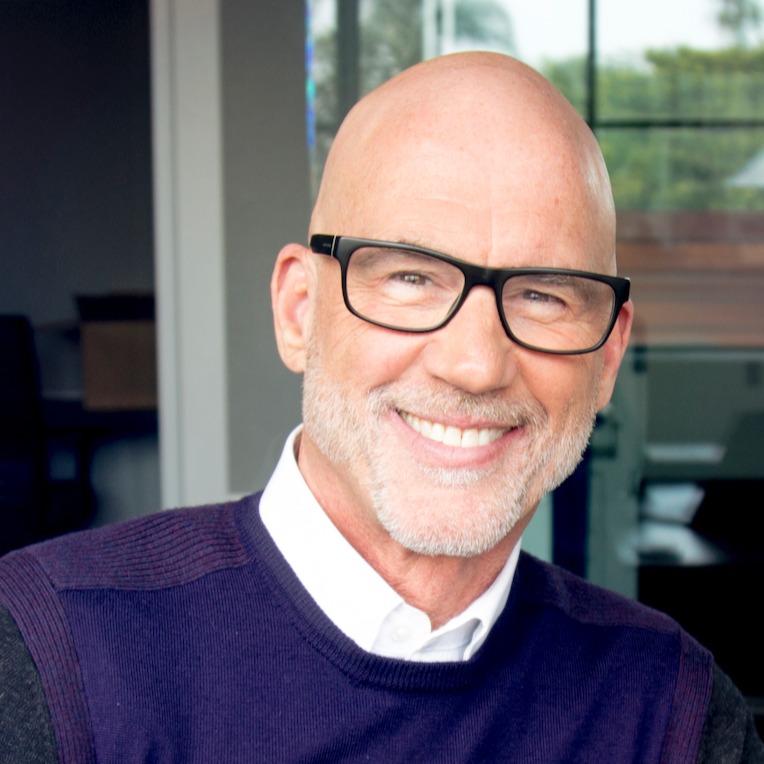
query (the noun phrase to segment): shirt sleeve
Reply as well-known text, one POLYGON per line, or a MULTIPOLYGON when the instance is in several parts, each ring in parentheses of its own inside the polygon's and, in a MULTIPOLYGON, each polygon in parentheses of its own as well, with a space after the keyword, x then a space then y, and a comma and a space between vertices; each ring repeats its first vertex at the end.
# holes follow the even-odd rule
POLYGON ((712 694, 708 712, 702 735, 700 752, 698 760, 699 764, 764 764, 764 744, 758 734, 754 722, 752 713, 741 693, 725 673, 715 666, 712 694))
POLYGON ((0 604, 0 761, 18 764, 58 764, 58 755, 50 715, 37 669, 15 622, 7 610, 0 604))

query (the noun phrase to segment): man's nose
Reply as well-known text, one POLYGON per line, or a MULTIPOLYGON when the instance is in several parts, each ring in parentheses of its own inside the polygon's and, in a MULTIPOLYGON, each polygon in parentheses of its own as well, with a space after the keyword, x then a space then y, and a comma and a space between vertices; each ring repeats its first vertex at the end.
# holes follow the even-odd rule
POLYGON ((432 375, 459 389, 475 394, 481 394, 500 389, 509 385, 516 374, 516 352, 518 348, 508 337, 501 322, 494 295, 491 289, 480 286, 473 288, 457 313, 447 325, 432 334, 423 356, 426 370, 432 375))

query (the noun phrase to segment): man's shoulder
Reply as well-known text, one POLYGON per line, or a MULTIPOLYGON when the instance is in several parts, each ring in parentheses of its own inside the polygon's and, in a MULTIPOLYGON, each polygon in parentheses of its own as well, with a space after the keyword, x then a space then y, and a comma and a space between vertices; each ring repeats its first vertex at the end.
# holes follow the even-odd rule
MULTIPOLYGON (((543 635, 563 657, 556 669, 572 666, 573 675, 608 677, 619 698, 627 695, 637 704, 647 699, 650 705, 660 704, 666 715, 665 749, 682 752, 678 760, 695 760, 714 684, 714 663, 712 655, 670 617, 628 598, 592 584, 560 568, 523 554, 519 562, 514 590, 518 611, 534 624, 535 633, 543 635)), ((637 717, 645 710, 639 707, 637 717)))
POLYGON ((598 586, 558 566, 540 560, 522 552, 518 566, 517 580, 519 596, 523 599, 545 605, 558 611, 570 619, 583 625, 588 624, 595 626, 631 627, 653 631, 669 635, 681 634, 681 627, 669 616, 624 596, 598 586))
POLYGON ((239 515, 255 505, 256 497, 247 497, 235 502, 173 509, 93 529, 77 532, 39 543, 11 553, 0 560, 0 580, 3 572, 24 575, 21 571, 33 569, 44 575, 55 589, 92 588, 154 588, 185 583, 215 570, 244 564, 249 556, 240 528, 239 515))

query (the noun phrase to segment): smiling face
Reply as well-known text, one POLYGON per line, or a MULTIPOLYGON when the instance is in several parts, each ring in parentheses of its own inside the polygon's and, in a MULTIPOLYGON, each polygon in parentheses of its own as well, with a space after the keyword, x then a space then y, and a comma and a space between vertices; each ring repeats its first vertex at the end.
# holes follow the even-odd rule
POLYGON ((519 383, 500 390, 474 393, 453 385, 447 378, 407 373, 418 355, 413 349, 396 351, 393 344, 378 345, 378 354, 346 359, 353 369, 339 385, 317 346, 311 346, 306 365, 303 408, 306 437, 300 449, 316 446, 335 471, 334 480, 350 482, 353 493, 364 500, 383 529, 402 547, 426 555, 473 556, 493 548, 517 526, 545 494, 565 478, 577 464, 591 431, 595 409, 593 398, 552 413, 519 383), (368 495, 355 491, 362 486, 368 495))
MULTIPOLYGON (((282 252, 273 285, 281 356, 294 371, 305 371, 300 468, 316 497, 344 534, 361 547, 388 537, 405 549, 424 555, 473 556, 516 541, 541 497, 572 472, 586 445, 596 411, 607 402, 628 334, 631 307, 626 306, 608 343, 599 352, 578 356, 555 356, 520 348, 505 335, 491 291, 477 286, 447 327, 425 334, 408 334, 375 327, 350 314, 342 301, 339 263, 293 245, 282 252)), ((476 55, 444 59, 414 68, 365 99, 350 115, 336 141, 326 171, 311 227, 313 233, 338 234, 418 244, 477 264, 495 267, 558 267, 613 273, 614 223, 608 182, 594 140, 569 106, 540 77, 505 57, 476 55)))

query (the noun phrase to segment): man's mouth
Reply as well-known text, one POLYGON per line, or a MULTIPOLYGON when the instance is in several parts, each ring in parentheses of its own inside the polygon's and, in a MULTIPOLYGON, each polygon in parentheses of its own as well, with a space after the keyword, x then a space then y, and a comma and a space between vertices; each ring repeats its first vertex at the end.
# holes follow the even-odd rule
POLYGON ((405 411, 400 411, 400 417, 416 432, 429 440, 449 446, 464 448, 473 448, 487 445, 497 440, 506 432, 506 428, 472 428, 464 429, 451 425, 446 425, 417 417, 405 411))

